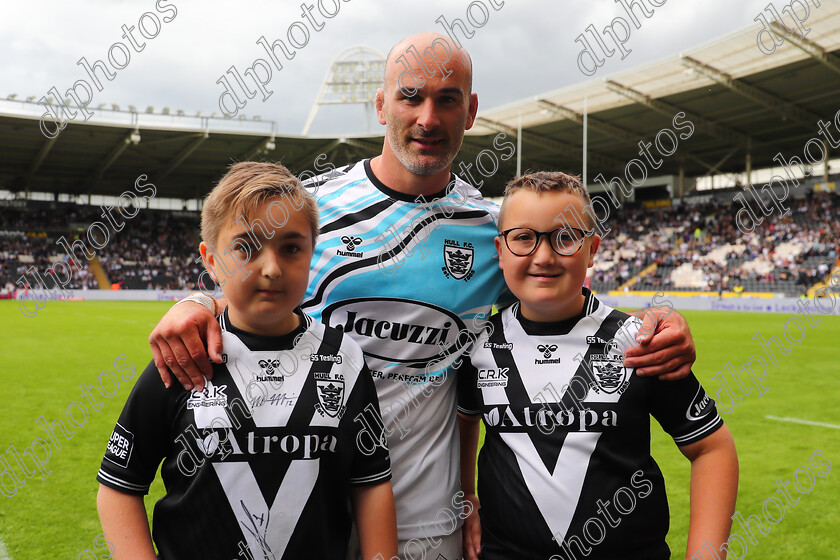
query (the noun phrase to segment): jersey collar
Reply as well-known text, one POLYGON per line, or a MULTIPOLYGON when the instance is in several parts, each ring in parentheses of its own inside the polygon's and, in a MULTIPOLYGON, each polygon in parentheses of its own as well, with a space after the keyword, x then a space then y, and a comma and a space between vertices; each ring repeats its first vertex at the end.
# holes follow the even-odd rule
POLYGON ((269 336, 252 333, 243 330, 232 325, 229 319, 227 306, 222 315, 218 318, 222 329, 235 335, 247 346, 250 351, 273 351, 288 350, 294 348, 296 338, 307 330, 310 324, 310 318, 298 307, 294 311, 300 318, 300 324, 292 331, 284 335, 278 336, 269 336))
MULTIPOLYGON (((399 192, 387 186, 374 174, 370 165, 370 159, 366 159, 363 163, 366 174, 368 178, 375 187, 390 198, 406 202, 416 203, 418 196, 399 192)), ((456 180, 454 173, 450 173, 450 177, 449 184, 445 188, 438 192, 428 196, 424 196, 423 200, 427 202, 447 196, 450 185, 454 185, 456 180)))
POLYGON ((517 320, 528 335, 535 336, 558 335, 565 335, 569 333, 580 320, 597 310, 600 305, 599 301, 588 288, 582 286, 582 292, 585 298, 584 304, 580 313, 573 317, 561 321, 549 322, 540 322, 529 320, 522 315, 519 301, 516 302, 512 310, 517 320))

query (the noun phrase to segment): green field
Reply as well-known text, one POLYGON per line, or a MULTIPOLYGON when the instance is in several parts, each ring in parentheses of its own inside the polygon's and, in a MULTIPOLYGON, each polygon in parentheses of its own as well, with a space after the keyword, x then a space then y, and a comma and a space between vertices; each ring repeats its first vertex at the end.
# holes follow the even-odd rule
MULTIPOLYGON (((25 483, 12 497, 0 496, 0 559, 107 558, 109 553, 93 541, 101 531, 95 509, 96 473, 110 432, 134 381, 151 358, 147 342, 149 332, 170 303, 50 302, 33 319, 22 316, 15 301, 0 301, 5 397, 0 423, 0 474, 7 463, 25 483), (129 380, 119 379, 131 373, 116 372, 120 385, 115 397, 105 399, 100 411, 87 406, 89 416, 85 422, 78 405, 70 409, 80 427, 68 441, 56 430, 61 449, 52 448, 45 481, 39 473, 26 480, 8 449, 13 445, 21 454, 35 439, 47 437, 37 418, 63 419, 72 401, 85 401, 80 384, 95 386, 102 371, 115 371, 115 358, 125 354, 117 364, 132 363, 138 372, 129 380)), ((820 325, 807 327, 804 339, 786 357, 777 352, 779 366, 770 365, 763 397, 755 390, 744 396, 728 372, 725 376, 742 402, 724 417, 736 440, 742 469, 737 509, 746 517, 756 514, 763 519, 762 506, 771 497, 783 498, 776 490, 776 479, 789 480, 801 466, 815 473, 826 469, 809 467, 809 458, 818 449, 834 467, 824 477, 815 476, 812 490, 801 494, 790 484, 791 496, 801 498, 796 506, 784 505, 784 517, 765 535, 756 532, 754 545, 737 522, 732 529, 748 542, 747 559, 840 559, 840 467, 840 410, 837 406, 840 317, 822 317, 820 325), (811 425, 775 420, 767 416, 805 420, 834 426, 811 425)), ((780 335, 788 315, 708 312, 686 312, 699 351, 695 372, 712 395, 722 384, 712 377, 729 361, 738 369, 751 355, 763 353, 758 342, 751 339, 759 331, 766 337, 780 335)), ((654 421, 653 452, 666 476, 673 524, 668 538, 676 558, 682 558, 687 533, 689 464, 654 421)), ((159 480, 146 502, 148 508, 163 492, 159 480)), ((810 484, 804 468, 797 479, 806 488, 810 484)), ((11 475, 1 474, 5 488, 12 489, 11 475)), ((767 515, 778 518, 778 511, 770 501, 767 515)), ((749 389, 748 376, 741 374, 749 389)))

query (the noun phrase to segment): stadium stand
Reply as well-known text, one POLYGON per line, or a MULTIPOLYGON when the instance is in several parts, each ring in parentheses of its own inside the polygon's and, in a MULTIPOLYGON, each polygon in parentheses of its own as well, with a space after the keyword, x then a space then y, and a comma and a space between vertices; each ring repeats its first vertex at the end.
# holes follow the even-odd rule
MULTIPOLYGON (((85 229, 93 222, 102 220, 100 208, 67 203, 27 201, 24 207, 0 208, 0 235, 4 240, 0 256, 0 286, 7 292, 13 290, 23 275, 33 288, 39 286, 32 268, 43 278, 58 260, 70 265, 74 276, 66 288, 73 289, 197 289, 196 280, 202 268, 193 262, 198 256, 198 215, 193 213, 156 210, 145 210, 129 221, 119 232, 110 229, 107 243, 100 249, 95 248, 85 234, 85 229), (75 256, 82 264, 81 269, 75 268, 75 261, 57 241, 63 237, 71 244, 80 239, 98 258, 88 263, 83 259, 81 248, 75 251, 75 256), (95 269, 101 265, 104 281, 96 278, 95 269)), ((46 281, 50 289, 56 284, 52 281, 46 281)))
MULTIPOLYGON (((810 192, 803 198, 792 201, 792 212, 783 218, 774 213, 753 233, 745 233, 736 228, 732 203, 715 199, 702 204, 655 209, 626 205, 612 215, 606 226, 612 230, 603 240, 591 283, 593 290, 606 293, 610 290, 708 292, 767 292, 796 297, 823 280, 838 263, 840 208, 836 194, 810 192)), ((107 244, 96 252, 98 258, 75 271, 70 289, 197 289, 196 281, 202 269, 198 258, 199 225, 197 212, 142 210, 118 232, 111 229, 107 244), (95 277, 99 265, 105 276, 95 277)), ((27 201, 22 207, 0 208, 0 235, 5 239, 0 254, 0 287, 8 294, 23 275, 35 287, 37 279, 29 272, 33 266, 43 277, 57 260, 74 264, 67 253, 56 241, 63 236, 72 242, 78 238, 92 248, 84 228, 101 219, 101 208, 68 203, 27 201)))
POLYGON ((774 214, 767 218, 769 222, 752 232, 742 232, 735 226, 733 208, 716 201, 694 206, 653 210, 628 206, 615 214, 607 226, 613 230, 602 243, 601 260, 590 280, 595 291, 611 291, 624 286, 635 291, 650 291, 771 292, 793 297, 805 294, 809 287, 825 279, 837 262, 840 239, 837 229, 840 218, 840 206, 834 193, 811 193, 799 201, 795 199, 791 213, 784 217, 774 214))

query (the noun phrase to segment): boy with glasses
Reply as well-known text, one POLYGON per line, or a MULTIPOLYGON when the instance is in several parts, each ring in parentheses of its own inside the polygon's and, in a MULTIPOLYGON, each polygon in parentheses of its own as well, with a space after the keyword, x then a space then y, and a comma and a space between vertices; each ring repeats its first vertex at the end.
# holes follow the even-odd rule
POLYGON ((474 483, 479 414, 485 420, 486 436, 479 460, 480 509, 464 522, 465 559, 531 559, 591 558, 633 560, 663 560, 671 557, 665 538, 670 521, 663 477, 650 452, 649 413, 657 419, 692 463, 691 516, 686 559, 704 546, 725 552, 737 490, 738 467, 733 439, 694 374, 669 384, 637 376, 621 362, 641 323, 637 319, 602 304, 582 285, 600 242, 590 219, 590 232, 569 226, 568 220, 583 226, 584 209, 591 201, 578 179, 561 173, 538 172, 515 179, 506 188, 495 242, 506 283, 519 301, 491 318, 458 373, 459 420, 462 434, 462 488, 474 505, 479 505, 474 483), (567 220, 570 209, 579 219, 567 220))

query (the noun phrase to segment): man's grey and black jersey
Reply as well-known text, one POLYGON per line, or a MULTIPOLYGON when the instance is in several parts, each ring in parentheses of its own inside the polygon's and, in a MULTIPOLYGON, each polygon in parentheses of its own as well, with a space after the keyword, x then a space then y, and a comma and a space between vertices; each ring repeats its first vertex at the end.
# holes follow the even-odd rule
POLYGON ((354 419, 369 407, 378 410, 375 388, 358 344, 341 332, 326 326, 298 311, 302 325, 283 337, 266 337, 244 332, 229 324, 227 311, 218 318, 223 330, 224 364, 214 364, 214 376, 202 392, 184 390, 178 383, 168 390, 162 385, 153 362, 142 373, 130 395, 109 442, 97 479, 104 485, 124 493, 146 495, 160 463, 166 494, 154 507, 153 537, 162 559, 235 558, 274 559, 327 558, 344 560, 351 521, 348 505, 349 487, 376 484, 391 479, 388 449, 381 443, 368 454, 362 453, 356 439, 365 427, 354 419), (246 544, 251 553, 242 556, 246 544))
POLYGON ((459 412, 482 416, 487 432, 478 460, 478 492, 481 502, 482 558, 554 558, 642 559, 666 559, 671 556, 664 539, 669 527, 669 513, 662 473, 650 453, 650 414, 682 446, 705 438, 723 425, 714 405, 693 374, 673 382, 635 376, 634 371, 624 367, 619 349, 633 343, 640 321, 603 304, 584 287, 585 305, 579 316, 555 323, 535 323, 523 317, 518 302, 494 316, 458 372, 459 412))
POLYGON ((461 525, 461 508, 452 505, 459 488, 459 445, 456 417, 455 386, 452 363, 465 352, 468 342, 483 328, 494 304, 505 289, 494 246, 498 206, 482 198, 479 191, 452 174, 448 188, 425 198, 406 195, 385 185, 374 175, 368 159, 304 184, 317 198, 321 231, 313 256, 308 290, 300 307, 317 319, 348 334, 362 347, 377 390, 393 463, 393 480, 399 539, 438 537, 454 530, 447 520, 454 515, 461 525))

